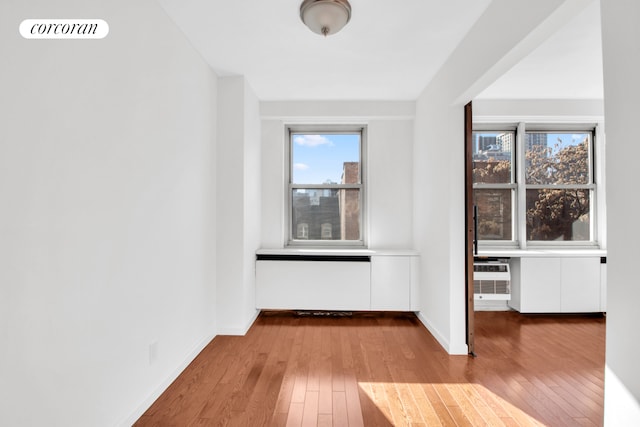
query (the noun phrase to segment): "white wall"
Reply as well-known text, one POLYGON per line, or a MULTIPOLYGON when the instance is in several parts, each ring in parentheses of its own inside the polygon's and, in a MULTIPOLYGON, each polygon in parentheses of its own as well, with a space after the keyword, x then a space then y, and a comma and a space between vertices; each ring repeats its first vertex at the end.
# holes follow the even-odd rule
POLYGON ((640 254, 638 243, 640 239, 640 231, 637 226, 637 214, 640 209, 640 203, 636 196, 634 173, 637 169, 640 156, 640 146, 637 142, 638 100, 640 96, 640 44, 640 30, 637 23, 640 18, 640 3, 635 0, 601 0, 603 49, 606 134, 607 134, 608 269, 606 365, 605 392, 605 426, 640 425, 640 377, 637 360, 640 353, 640 342, 637 338, 637 326, 640 322, 638 307, 640 296, 637 267, 640 254))
POLYGON ((108 426, 131 422, 215 333, 215 229, 214 159, 216 78, 155 1, 1 1, 0 5, 0 47, 3 57, 0 69, 0 265, 0 425, 108 426), (83 17, 107 20, 111 33, 104 40, 24 40, 17 31, 23 18, 83 17))
POLYGON ((417 103, 414 156, 415 247, 421 254, 420 318, 434 336, 450 354, 467 354, 465 341, 464 268, 464 167, 463 161, 464 119, 462 106, 453 107, 444 103, 434 102, 430 96, 424 93, 417 103))
POLYGON ((500 122, 511 122, 515 120, 521 120, 550 123, 595 122, 603 120, 604 114, 604 104, 603 99, 479 99, 473 99, 473 112, 474 120, 500 122))
POLYGON ((412 175, 412 155, 414 102, 299 102, 264 102, 260 103, 262 120, 262 248, 282 248, 286 240, 285 216, 284 211, 286 190, 285 171, 288 166, 286 155, 286 124, 367 124, 367 158, 365 162, 368 247, 372 249, 406 249, 412 247, 413 218, 412 197, 413 192, 412 175))
POLYGON ((588 5, 588 1, 583 2, 556 0, 546 0, 534 2, 506 0, 494 0, 488 7, 420 96, 416 104, 414 167, 415 247, 421 254, 421 307, 420 318, 438 341, 452 354, 466 354, 464 273, 465 251, 464 206, 464 105, 472 99, 551 34, 571 16, 588 5))
POLYGON ((218 333, 228 335, 242 335, 248 330, 258 313, 255 307, 255 252, 260 246, 261 199, 260 194, 261 162, 259 102, 243 76, 219 78, 218 96, 217 209, 217 252, 218 256, 217 283, 217 301, 218 333))

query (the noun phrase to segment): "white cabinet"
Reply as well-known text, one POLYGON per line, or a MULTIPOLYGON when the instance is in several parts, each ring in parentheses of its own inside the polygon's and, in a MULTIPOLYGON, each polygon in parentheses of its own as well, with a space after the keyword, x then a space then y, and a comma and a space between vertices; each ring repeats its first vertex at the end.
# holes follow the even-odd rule
POLYGON ((520 258, 520 278, 512 277, 512 286, 519 286, 520 293, 519 311, 526 313, 555 312, 557 313, 561 312, 561 272, 562 270, 561 259, 557 258, 520 258))
POLYGON ((523 313, 570 313, 597 312, 604 311, 601 299, 602 289, 600 257, 524 257, 512 259, 512 291, 512 299, 509 304, 513 308, 523 313))
POLYGON ((411 299, 411 258, 403 256, 373 256, 371 263, 371 310, 386 310, 409 311, 411 299))
POLYGON ((270 261, 256 261, 256 304, 259 309, 337 310, 370 310, 370 262, 318 261, 270 261))
POLYGON ((561 301, 561 311, 567 313, 600 312, 600 289, 601 285, 600 270, 600 257, 590 257, 588 258, 568 258, 562 259, 561 301))
POLYGON ((259 255, 256 264, 256 308, 261 309, 325 310, 360 311, 418 311, 418 275, 419 257, 413 252, 390 252, 369 254, 355 257, 366 259, 355 260, 347 255, 315 254, 305 255, 265 252, 269 256, 265 259, 259 255))

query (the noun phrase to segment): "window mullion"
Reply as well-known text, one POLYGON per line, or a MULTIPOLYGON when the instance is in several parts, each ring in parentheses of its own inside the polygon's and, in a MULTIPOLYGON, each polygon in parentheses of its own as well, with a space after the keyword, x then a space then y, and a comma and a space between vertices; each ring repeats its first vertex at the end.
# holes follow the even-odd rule
POLYGON ((542 189, 549 189, 570 190, 591 190, 595 189, 595 184, 525 184, 526 188, 531 190, 542 189))
POLYGON ((516 213, 516 239, 519 243, 521 249, 526 249, 527 244, 526 225, 526 190, 525 186, 526 174, 526 161, 525 163, 526 149, 525 145, 526 137, 526 129, 525 124, 521 122, 517 125, 516 138, 516 201, 515 205, 516 213))
POLYGON ((496 184, 476 183, 478 184, 473 184, 473 189, 516 189, 518 185, 514 184, 496 184))
POLYGON ((290 184, 290 189, 362 189, 364 185, 360 184, 290 184))

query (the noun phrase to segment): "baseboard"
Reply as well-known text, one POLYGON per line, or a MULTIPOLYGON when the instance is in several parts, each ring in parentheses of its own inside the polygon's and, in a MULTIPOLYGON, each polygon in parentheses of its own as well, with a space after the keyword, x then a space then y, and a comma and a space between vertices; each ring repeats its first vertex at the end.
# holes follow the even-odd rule
POLYGON ((244 336, 248 331, 255 321, 260 314, 260 310, 257 310, 250 320, 242 327, 228 327, 220 326, 220 320, 218 323, 219 327, 218 328, 218 335, 239 336, 244 336))
POLYGON ((133 425, 174 381, 198 355, 216 336, 216 333, 203 339, 191 350, 185 358, 171 374, 143 401, 133 413, 122 422, 117 425, 123 427, 129 427, 133 425))
POLYGON ((418 319, 419 319, 431 334, 448 353, 449 346, 449 342, 429 321, 421 312, 417 312, 418 319))
POLYGON ((449 340, 437 330, 421 312, 417 312, 417 317, 448 354, 453 355, 468 355, 468 349, 466 344, 461 346, 451 346, 449 340))

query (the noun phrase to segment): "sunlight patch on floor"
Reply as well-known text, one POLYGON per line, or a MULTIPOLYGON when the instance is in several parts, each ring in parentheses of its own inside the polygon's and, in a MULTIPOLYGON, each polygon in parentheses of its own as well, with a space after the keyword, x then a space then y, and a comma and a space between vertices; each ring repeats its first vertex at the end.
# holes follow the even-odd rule
POLYGON ((469 383, 430 383, 426 384, 414 383, 358 382, 359 387, 392 425, 396 426, 416 424, 425 424, 429 426, 447 425, 452 421, 458 423, 476 425, 505 426, 519 425, 524 426, 541 426, 545 425, 513 404, 481 385, 469 383))

